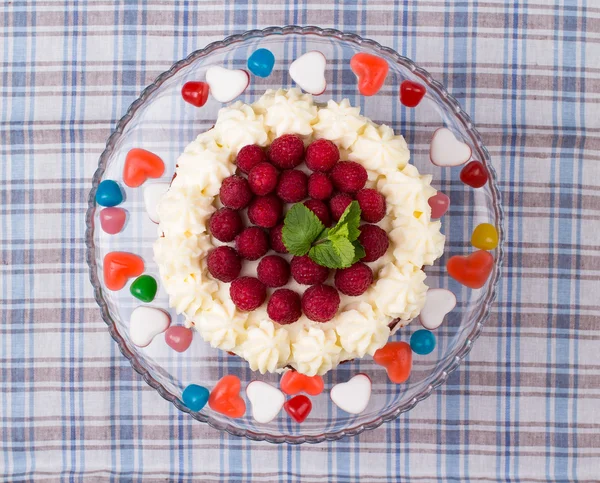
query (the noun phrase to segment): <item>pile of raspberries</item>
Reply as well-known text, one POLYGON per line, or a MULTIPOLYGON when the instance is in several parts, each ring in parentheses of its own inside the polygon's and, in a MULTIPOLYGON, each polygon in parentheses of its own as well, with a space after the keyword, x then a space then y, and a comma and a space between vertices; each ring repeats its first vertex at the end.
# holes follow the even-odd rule
POLYGON ((298 320, 303 313, 312 321, 327 322, 335 316, 340 302, 338 291, 350 296, 358 296, 364 293, 373 282, 373 271, 363 262, 372 262, 384 255, 389 245, 387 233, 376 225, 386 214, 386 199, 376 190, 364 188, 368 174, 362 165, 349 161, 339 161, 340 153, 334 142, 323 139, 316 140, 305 149, 302 139, 291 133, 275 139, 266 151, 257 145, 247 145, 240 150, 236 161, 240 174, 225 178, 220 189, 220 200, 224 207, 216 211, 209 220, 209 230, 214 237, 222 242, 234 242, 236 247, 223 245, 211 250, 207 258, 208 269, 213 278, 230 283, 230 297, 239 310, 252 311, 261 306, 267 298, 267 288, 275 289, 269 298, 267 311, 270 318, 280 324, 289 324, 298 320), (294 256, 289 263, 283 256, 268 253, 270 249, 280 254, 288 253, 282 239, 284 204, 302 202, 328 227, 335 223, 354 199, 358 201, 364 222, 359 239, 367 255, 349 268, 336 270, 334 278, 335 288, 326 284, 331 270, 318 264, 306 256, 294 256), (240 276, 243 260, 259 260, 256 277, 240 276), (292 276, 297 283, 309 286, 302 295, 284 287, 292 276), (241 214, 244 209, 252 226, 245 227, 241 214), (298 168, 303 161, 311 172, 310 176, 298 168))

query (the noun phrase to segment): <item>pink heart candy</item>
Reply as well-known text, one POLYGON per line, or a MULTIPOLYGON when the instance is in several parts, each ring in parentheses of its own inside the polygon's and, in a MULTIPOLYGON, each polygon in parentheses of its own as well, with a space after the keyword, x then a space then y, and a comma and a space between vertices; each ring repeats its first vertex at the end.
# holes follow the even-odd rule
POLYGON ((178 352, 183 352, 188 349, 191 344, 193 338, 193 334, 191 329, 181 326, 173 326, 166 330, 165 335, 165 340, 167 344, 173 349, 178 352))
POLYGON ((436 194, 428 199, 428 202, 431 208, 431 219, 438 219, 442 217, 447 211, 449 207, 450 201, 449 197, 442 192, 438 191, 436 194))
POLYGON ((125 223, 127 215, 125 210, 121 208, 115 207, 109 207, 101 210, 99 215, 100 221, 101 226, 104 232, 113 235, 119 233, 122 229, 125 223))

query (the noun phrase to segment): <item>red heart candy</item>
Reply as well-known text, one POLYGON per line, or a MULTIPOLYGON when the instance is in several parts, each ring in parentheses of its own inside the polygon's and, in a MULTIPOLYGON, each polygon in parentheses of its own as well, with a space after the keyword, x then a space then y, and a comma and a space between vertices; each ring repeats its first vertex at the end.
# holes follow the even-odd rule
POLYGON ((288 371, 282 376, 280 383, 280 387, 283 392, 287 394, 292 395, 302 392, 315 396, 321 393, 324 388, 324 383, 322 377, 317 375, 315 376, 308 376, 295 371, 288 371))
POLYGON ((488 174, 486 169, 484 165, 479 161, 474 160, 465 165, 462 169, 460 173, 460 178, 462 182, 474 188, 480 188, 484 186, 488 180, 488 174))
POLYGON ((232 418, 240 418, 246 413, 246 405, 244 400, 240 397, 241 381, 237 376, 231 375, 226 375, 217 383, 211 392, 208 401, 209 407, 215 411, 232 418))
POLYGON ((168 328, 165 332, 165 340, 167 344, 177 352, 183 352, 188 349, 191 344, 193 337, 193 333, 191 329, 181 326, 173 326, 168 328))
POLYGON ((396 342, 388 342, 384 347, 376 351, 373 357, 376 363, 386 368, 389 379, 396 384, 404 383, 409 378, 412 367, 412 351, 410 345, 405 342, 396 342))
POLYGON ((123 180, 126 185, 130 187, 138 187, 144 183, 148 178, 158 178, 163 175, 165 168, 164 163, 160 157, 153 153, 140 148, 134 148, 129 151, 126 157, 123 172, 123 180))
POLYGON ((477 289, 482 287, 490 275, 494 264, 494 257, 487 251, 479 250, 467 256, 463 256, 457 255, 450 258, 447 263, 446 267, 449 275, 462 284, 470 288, 477 289))
POLYGON ((350 64, 352 70, 358 79, 358 89, 361 94, 367 96, 371 96, 375 94, 380 90, 384 83, 389 69, 389 65, 385 59, 366 53, 357 53, 352 58, 350 64))
POLYGON ((400 100, 402 104, 408 107, 416 107, 420 103, 426 92, 426 88, 422 85, 418 83, 408 80, 406 80, 401 83, 400 90, 400 100))
POLYGON ((449 197, 442 192, 438 191, 436 194, 428 199, 428 203, 431 208, 431 219, 438 219, 442 217, 447 211, 449 207, 450 201, 449 197))
POLYGON ((299 395, 285 402, 283 406, 285 410, 296 422, 301 423, 307 418, 312 409, 312 404, 309 398, 303 395, 299 395))
POLYGON ((197 107, 201 107, 207 102, 209 91, 209 87, 207 83, 201 82, 191 81, 185 83, 182 88, 181 93, 184 100, 185 101, 197 107))
POLYGON ((110 290, 116 291, 122 289, 126 284, 128 279, 134 277, 141 275, 144 271, 144 262, 142 258, 134 254, 123 252, 110 252, 104 256, 103 268, 104 280, 106 287, 110 290))

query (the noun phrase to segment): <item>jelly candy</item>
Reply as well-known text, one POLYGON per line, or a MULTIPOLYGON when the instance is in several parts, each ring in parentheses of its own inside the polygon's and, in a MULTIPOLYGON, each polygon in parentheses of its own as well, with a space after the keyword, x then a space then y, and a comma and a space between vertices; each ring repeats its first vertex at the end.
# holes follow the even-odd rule
POLYGON ((471 238, 471 244, 475 247, 484 250, 491 250, 495 249, 498 245, 498 234, 496 228, 492 224, 484 223, 477 226, 473 232, 471 238))
POLYGON ((165 340, 168 346, 178 352, 183 352, 188 349, 191 344, 193 337, 193 333, 191 329, 181 326, 171 326, 165 333, 165 340))
POLYGON ((418 83, 408 80, 406 80, 401 83, 400 90, 400 99, 401 103, 407 107, 414 108, 420 103, 426 92, 426 88, 422 85, 418 83))
POLYGON ((150 219, 155 223, 159 223, 158 210, 158 205, 163 196, 168 190, 170 186, 170 183, 155 183, 147 185, 144 189, 144 203, 146 211, 150 219))
POLYGON ((167 330, 171 321, 169 314, 160 309, 144 306, 138 306, 132 313, 130 317, 129 328, 130 339, 136 346, 145 347, 151 343, 155 336, 167 330))
POLYGON ((371 380, 366 374, 357 374, 345 383, 339 383, 332 387, 330 394, 331 400, 341 409, 351 414, 358 414, 364 411, 369 403, 371 392, 371 380))
POLYGON ((424 329, 420 329, 413 333, 410 339, 410 346, 413 352, 420 355, 426 355, 431 353, 434 349, 436 345, 436 340, 435 335, 431 332, 424 329))
POLYGON ((163 175, 165 168, 164 163, 160 157, 153 153, 140 148, 134 148, 129 151, 126 157, 123 172, 123 180, 126 185, 130 187, 139 187, 149 178, 158 178, 163 175))
POLYGON ((211 95, 219 102, 226 103, 231 101, 243 93, 249 84, 250 77, 246 71, 238 69, 227 69, 220 66, 211 66, 206 73, 206 81, 210 88, 211 95))
POLYGON ((312 376, 308 376, 292 370, 286 372, 282 377, 280 383, 281 390, 286 394, 293 395, 302 392, 315 396, 321 393, 324 388, 324 383, 322 377, 318 375, 312 376))
POLYGON ((111 252, 105 255, 103 265, 104 281, 107 288, 114 291, 122 289, 126 284, 128 279, 132 277, 136 277, 142 274, 144 270, 144 262, 139 256, 125 252, 111 252))
POLYGON ((487 183, 488 179, 488 174, 486 169, 484 165, 479 161, 474 160, 469 163, 461 170, 460 174, 460 178, 462 182, 474 188, 481 188, 487 183))
POLYGON ((190 81, 185 83, 182 87, 181 94, 183 99, 190 104, 194 105, 196 107, 201 107, 207 102, 209 91, 209 87, 207 83, 194 81, 190 81))
POLYGON ((371 96, 377 93, 383 85, 387 76, 389 70, 389 66, 386 60, 377 56, 365 53, 357 53, 352 58, 350 62, 351 69, 358 78, 358 89, 361 94, 365 96, 371 96))
POLYGON ((245 401, 240 397, 241 381, 237 376, 231 375, 226 375, 216 384, 211 393, 208 401, 209 407, 215 411, 232 418, 240 418, 245 414, 246 408, 245 401))
POLYGON ((487 251, 479 250, 467 256, 463 256, 457 255, 450 258, 447 263, 446 267, 449 275, 462 284, 470 288, 477 289, 481 288, 485 283, 492 271, 494 260, 493 256, 487 251))
POLYGON ((297 395, 284 403, 284 409, 296 422, 301 423, 305 421, 312 409, 312 403, 310 399, 306 396, 302 395, 297 395))
POLYGON ((109 207, 101 210, 99 216, 100 224, 104 232, 113 235, 119 233, 123 228, 126 222, 127 214, 125 210, 121 208, 113 207, 109 207))
POLYGON ((147 303, 151 302, 154 298, 156 294, 157 290, 157 283, 154 277, 147 275, 142 275, 133 282, 130 287, 130 291, 132 295, 142 301, 147 303))
POLYGON ((309 93, 315 95, 320 95, 325 91, 326 87, 325 71, 326 59, 324 55, 318 51, 310 51, 297 59, 290 65, 289 70, 290 75, 293 80, 300 88, 309 93))
POLYGON ((280 412, 285 400, 284 394, 278 389, 262 381, 253 381, 246 387, 246 394, 252 406, 252 414, 254 419, 260 423, 267 423, 273 420, 280 412))
POLYGON ((96 192, 96 201, 99 205, 107 207, 111 207, 115 206, 119 204, 123 201, 123 195, 118 183, 112 180, 103 180, 99 185, 96 192))
POLYGON ((428 199, 428 203, 431 208, 431 219, 438 219, 442 217, 446 213, 448 209, 450 204, 450 200, 448 196, 443 193, 439 191, 436 194, 428 199))
POLYGON ((275 58, 271 51, 267 49, 261 48, 252 53, 248 59, 247 65, 250 72, 259 77, 265 78, 269 76, 274 68, 275 58))
POLYGON ((187 407, 192 411, 199 411, 203 409, 207 402, 209 398, 209 392, 207 388, 194 384, 189 384, 185 389, 182 394, 182 398, 183 404, 187 407))
POLYGON ((409 344, 405 342, 394 341, 396 342, 389 342, 383 347, 377 350, 373 357, 376 363, 386 368, 389 379, 396 384, 404 383, 409 378, 412 367, 412 351, 409 344))
POLYGON ((433 164, 442 167, 452 167, 461 165, 467 162, 471 156, 472 151, 469 145, 458 140, 452 132, 446 128, 440 128, 435 131, 430 144, 430 159, 433 164))
POLYGON ((446 315, 456 307, 456 296, 449 290, 437 288, 439 289, 429 289, 426 294, 426 299, 425 304, 419 316, 420 321, 422 326, 429 330, 433 330, 439 327, 442 323, 446 315))

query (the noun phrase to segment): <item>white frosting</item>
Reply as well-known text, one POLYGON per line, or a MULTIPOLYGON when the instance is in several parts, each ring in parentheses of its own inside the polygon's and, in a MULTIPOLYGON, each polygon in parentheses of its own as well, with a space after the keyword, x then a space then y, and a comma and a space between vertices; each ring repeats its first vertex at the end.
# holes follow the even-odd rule
POLYGON ((422 266, 431 264, 443 253, 444 243, 440 221, 430 221, 430 208, 427 201, 436 191, 430 187, 431 177, 422 175, 408 162, 410 155, 404 139, 386 126, 378 126, 366 118, 346 100, 339 102, 329 101, 326 107, 318 109, 311 96, 296 89, 266 92, 258 101, 250 105, 237 102, 221 110, 214 128, 202 134, 188 146, 178 160, 175 180, 158 205, 161 237, 154 244, 155 259, 171 306, 186 317, 186 325, 195 327, 211 346, 236 353, 247 360, 251 368, 262 373, 280 371, 288 365, 307 375, 323 374, 345 360, 372 354, 386 343, 390 335, 389 323, 398 317, 402 326, 418 315, 425 302, 426 285, 422 266), (284 133, 298 133, 308 142, 314 138, 328 138, 340 147, 342 159, 352 159, 364 165, 369 173, 368 186, 378 189, 386 198, 388 211, 380 226, 388 232, 390 247, 382 258, 371 264, 375 277, 374 284, 359 298, 342 295, 339 313, 328 323, 316 323, 303 316, 294 324, 280 325, 268 319, 265 304, 251 313, 239 312, 229 297, 229 284, 214 280, 207 272, 206 255, 215 244, 207 232, 208 219, 217 207, 217 195, 223 179, 236 171, 233 161, 240 148, 247 144, 265 145, 284 133))

